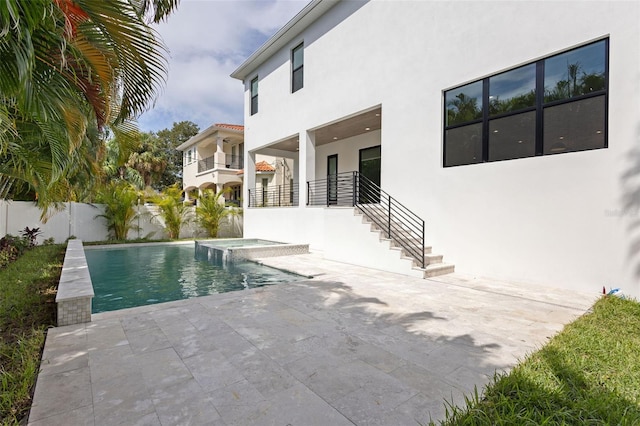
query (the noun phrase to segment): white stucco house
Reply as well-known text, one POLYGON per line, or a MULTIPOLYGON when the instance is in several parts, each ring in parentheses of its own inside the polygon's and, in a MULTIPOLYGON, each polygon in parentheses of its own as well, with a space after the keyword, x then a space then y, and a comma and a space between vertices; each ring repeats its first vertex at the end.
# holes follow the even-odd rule
POLYGON ((388 247, 418 242, 439 252, 461 273, 594 292, 616 287, 638 298, 640 290, 640 2, 617 1, 519 2, 346 1, 314 0, 235 70, 231 76, 243 82, 245 90, 245 236, 309 244, 328 258, 397 272, 418 273, 443 259, 433 255, 423 263, 407 247, 399 257, 388 247), (255 168, 261 154, 291 159, 293 171, 292 187, 299 201, 291 206, 252 208, 247 191, 256 191, 255 168), (400 265, 404 257, 414 257, 418 270, 400 265), (380 233, 371 232, 371 220, 380 233))
MULTIPOLYGON (((240 205, 242 201, 244 170, 244 126, 235 124, 224 124, 220 123, 213 125, 189 139, 176 148, 183 153, 183 189, 185 193, 186 200, 205 189, 212 189, 217 193, 223 191, 226 203, 240 205)), ((292 160, 262 155, 258 155, 253 167, 255 180, 258 190, 258 199, 256 203, 263 205, 275 204, 279 201, 272 197, 272 192, 278 189, 282 192, 289 187, 292 174, 292 160)))

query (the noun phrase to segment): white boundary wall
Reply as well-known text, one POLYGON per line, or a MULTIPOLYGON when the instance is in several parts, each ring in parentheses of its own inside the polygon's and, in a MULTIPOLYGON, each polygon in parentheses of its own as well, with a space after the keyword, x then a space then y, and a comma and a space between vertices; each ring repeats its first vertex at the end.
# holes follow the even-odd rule
MULTIPOLYGON (((72 236, 87 242, 98 241, 105 241, 109 238, 105 219, 99 216, 105 211, 101 204, 88 204, 71 202, 67 203, 61 203, 61 209, 57 210, 52 209, 49 219, 44 223, 40 220, 41 210, 36 207, 33 202, 0 200, 0 237, 7 234, 18 235, 27 227, 32 228, 37 227, 43 232, 38 238, 39 243, 48 238, 54 238, 56 243, 60 243, 72 236)), ((162 239, 167 238, 159 219, 154 217, 156 213, 154 206, 140 205, 139 210, 139 220, 134 223, 140 227, 140 231, 134 230, 129 232, 128 239, 145 238, 162 239)), ((221 225, 219 237, 241 237, 243 217, 239 216, 228 221, 221 225)), ((191 223, 182 228, 180 238, 186 238, 205 236, 195 223, 191 223)))

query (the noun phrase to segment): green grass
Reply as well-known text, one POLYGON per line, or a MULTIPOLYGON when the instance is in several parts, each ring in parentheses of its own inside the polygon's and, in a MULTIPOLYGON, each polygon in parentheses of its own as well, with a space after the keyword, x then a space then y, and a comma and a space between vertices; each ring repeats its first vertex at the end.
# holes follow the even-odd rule
POLYGON ((38 246, 26 252, 16 261, 0 270, 0 425, 15 425, 26 415, 31 403, 31 397, 37 376, 46 329, 55 323, 55 293, 61 270, 65 247, 61 245, 38 246))
POLYGON ((542 348, 525 359, 507 374, 497 375, 480 396, 477 392, 468 397, 464 408, 448 406, 447 416, 441 425, 640 425, 640 303, 611 296, 598 301, 590 312, 570 324, 542 348))

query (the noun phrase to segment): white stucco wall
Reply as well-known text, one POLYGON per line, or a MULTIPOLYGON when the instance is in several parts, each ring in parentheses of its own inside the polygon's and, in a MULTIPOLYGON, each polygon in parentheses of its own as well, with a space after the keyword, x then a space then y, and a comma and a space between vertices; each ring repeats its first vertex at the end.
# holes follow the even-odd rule
MULTIPOLYGON (((640 2, 417 2, 340 2, 246 79, 259 75, 259 114, 245 116, 245 141, 247 150, 254 150, 295 133, 300 135, 300 182, 305 181, 310 169, 326 167, 325 148, 307 142, 307 131, 377 105, 382 106, 382 187, 427 220, 427 241, 462 273, 590 291, 619 286, 625 293, 640 297, 640 253, 636 241, 640 236, 638 203, 625 210, 624 199, 640 189, 640 88, 640 2), (443 90, 603 37, 610 39, 608 148, 597 150, 446 168, 442 167, 443 90), (290 94, 290 48, 305 41, 304 88, 290 94)), ((315 224, 271 221, 260 216, 273 214, 266 210, 246 213, 246 235, 251 238, 260 225, 269 223, 273 234, 279 228, 299 228, 291 234, 307 235, 302 230, 315 224)))
POLYGON ((380 131, 376 130, 349 138, 316 147, 315 153, 316 155, 315 172, 318 179, 327 176, 327 156, 338 154, 338 173, 358 171, 359 163, 359 150, 380 145, 381 138, 380 131))

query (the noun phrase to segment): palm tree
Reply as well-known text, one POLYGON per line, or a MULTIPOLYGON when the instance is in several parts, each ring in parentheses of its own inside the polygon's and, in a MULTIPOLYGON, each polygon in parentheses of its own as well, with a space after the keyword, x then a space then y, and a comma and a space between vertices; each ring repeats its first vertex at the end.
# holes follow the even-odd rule
POLYGON ((166 231, 170 239, 178 239, 180 234, 181 227, 185 224, 191 221, 192 211, 191 206, 185 204, 182 199, 183 192, 176 184, 165 189, 162 194, 156 196, 151 199, 159 208, 159 216, 162 220, 166 231))
POLYGON ((66 194, 74 174, 86 166, 87 155, 95 149, 81 150, 91 140, 87 131, 94 128, 97 132, 93 141, 105 141, 101 134, 106 126, 132 126, 130 120, 143 112, 156 95, 164 82, 167 68, 164 57, 165 47, 147 21, 147 17, 155 23, 163 19, 178 5, 178 0, 7 0, 0 3, 0 192, 0 197, 10 193, 17 183, 27 185, 38 193, 38 203, 52 202, 66 194))
POLYGON ((135 207, 138 202, 140 194, 131 184, 123 181, 112 181, 104 186, 98 193, 97 201, 104 205, 105 210, 104 214, 95 216, 105 218, 107 222, 107 227, 111 234, 111 237, 116 240, 126 240, 130 230, 137 230, 138 228, 134 221, 137 217, 137 213, 135 207))
POLYGON ((203 194, 198 199, 198 204, 196 208, 196 217, 199 225, 207 232, 207 236, 215 238, 217 237, 220 224, 222 220, 228 217, 232 217, 240 214, 239 211, 234 208, 226 208, 224 203, 223 192, 215 193, 212 189, 203 190, 203 194))

